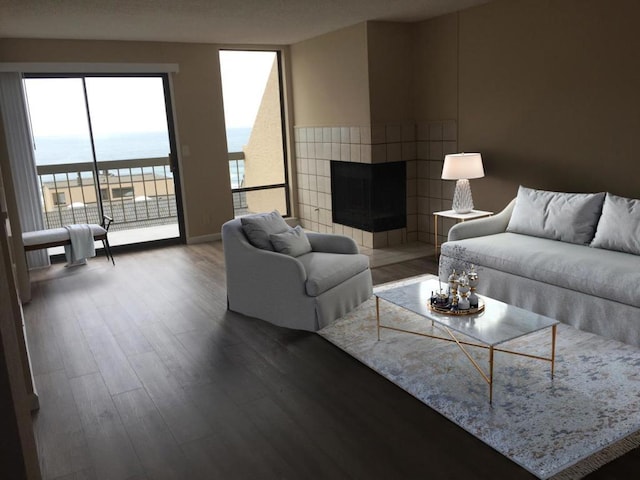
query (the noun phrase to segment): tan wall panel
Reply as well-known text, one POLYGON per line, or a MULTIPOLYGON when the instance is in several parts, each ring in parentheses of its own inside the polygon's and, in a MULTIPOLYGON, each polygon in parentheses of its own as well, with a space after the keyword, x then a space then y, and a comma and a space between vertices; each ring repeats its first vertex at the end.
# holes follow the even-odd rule
POLYGON ((362 23, 292 45, 291 51, 292 84, 295 126, 321 126, 370 125, 369 86, 367 60, 367 40, 366 23, 362 23))
POLYGON ((520 183, 535 188, 568 191, 608 191, 625 196, 639 198, 638 155, 640 148, 640 64, 640 39, 637 34, 637 21, 640 16, 640 3, 633 0, 567 0, 560 2, 543 2, 531 0, 502 0, 460 12, 460 91, 459 144, 461 149, 482 151, 487 175, 485 179, 471 181, 476 203, 490 209, 498 209, 514 196, 520 183))
POLYGON ((381 124, 395 122, 402 122, 413 119, 412 85, 413 81, 413 53, 415 24, 390 22, 368 22, 368 52, 369 86, 371 118, 372 124, 381 124))
POLYGON ((457 52, 457 14, 450 14, 417 24, 416 31, 416 44, 414 50, 414 86, 413 90, 414 116, 417 121, 436 121, 457 119, 457 109, 458 84, 457 75, 458 71, 457 52))
POLYGON ((144 42, 28 40, 16 39, 1 39, 0 44, 0 62, 88 62, 143 63, 178 63, 180 71, 173 75, 174 100, 179 143, 189 147, 190 155, 182 158, 181 170, 184 188, 183 196, 187 223, 187 238, 219 233, 222 223, 232 217, 232 207, 221 88, 217 47, 212 45, 144 42))

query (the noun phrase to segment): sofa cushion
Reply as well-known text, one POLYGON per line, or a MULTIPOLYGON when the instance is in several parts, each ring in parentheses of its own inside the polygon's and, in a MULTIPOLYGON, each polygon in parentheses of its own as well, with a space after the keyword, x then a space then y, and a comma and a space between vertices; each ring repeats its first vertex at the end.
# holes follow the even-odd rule
POLYGON ((636 288, 640 279, 638 264, 629 254, 507 232, 498 234, 446 242, 441 247, 443 268, 468 269, 472 263, 478 267, 480 281, 478 291, 482 294, 482 267, 486 267, 591 295, 605 298, 640 308, 640 297, 636 288))
POLYGON ((529 235, 583 245, 587 245, 592 241, 600 215, 605 193, 595 193, 591 194, 555 192, 531 189, 520 186, 518 192, 514 209, 507 228, 507 232, 529 235))
POLYGON ((307 274, 306 289, 307 295, 315 297, 336 286, 348 279, 369 268, 369 259, 366 255, 360 254, 340 254, 321 252, 311 252, 297 258, 303 265, 307 274))
POLYGON ((268 235, 282 233, 288 231, 290 228, 277 210, 271 212, 247 215, 240 218, 243 230, 249 241, 255 247, 267 250, 275 251, 268 235))
POLYGON ((306 235, 301 226, 297 226, 283 233, 271 234, 269 237, 275 251, 295 257, 311 252, 312 248, 310 243, 306 235))
POLYGON ((607 194, 604 202, 602 214, 599 221, 594 239, 591 244, 592 247, 607 249, 640 255, 640 200, 621 197, 608 193, 607 194))

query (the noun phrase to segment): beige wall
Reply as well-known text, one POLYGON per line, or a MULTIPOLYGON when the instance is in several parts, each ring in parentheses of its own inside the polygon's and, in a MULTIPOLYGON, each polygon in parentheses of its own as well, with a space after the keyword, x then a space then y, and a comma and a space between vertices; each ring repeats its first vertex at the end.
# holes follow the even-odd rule
POLYGON ((367 28, 365 22, 356 25, 292 45, 290 50, 291 54, 293 105, 296 126, 317 126, 370 125, 369 84, 367 61, 367 28))
POLYGON ((1 39, 0 44, 0 62, 105 62, 128 63, 175 63, 179 65, 180 72, 173 74, 174 98, 177 130, 179 145, 189 146, 190 155, 181 157, 181 168, 184 204, 187 224, 187 238, 219 234, 222 223, 233 216, 221 90, 217 46, 213 45, 142 42, 32 40, 1 39))
POLYGON ((638 198, 637 153, 640 148, 640 88, 640 67, 635 59, 640 58, 640 40, 636 33, 636 24, 640 14, 640 3, 633 0, 568 0, 560 2, 541 2, 534 0, 501 0, 459 12, 459 37, 455 28, 456 14, 421 23, 418 48, 428 61, 418 75, 417 82, 429 87, 418 98, 416 115, 420 118, 434 118, 455 113, 456 101, 446 82, 458 76, 459 150, 480 151, 485 161, 486 178, 471 182, 477 208, 497 210, 514 196, 520 184, 535 188, 569 191, 608 191, 625 196, 638 198), (459 40, 459 58, 452 46, 459 40), (434 78, 429 72, 439 72, 434 78))
POLYGON ((375 125, 411 121, 413 117, 413 100, 411 95, 413 79, 413 55, 415 24, 409 23, 381 22, 367 22, 367 30, 369 91, 371 123, 375 125))

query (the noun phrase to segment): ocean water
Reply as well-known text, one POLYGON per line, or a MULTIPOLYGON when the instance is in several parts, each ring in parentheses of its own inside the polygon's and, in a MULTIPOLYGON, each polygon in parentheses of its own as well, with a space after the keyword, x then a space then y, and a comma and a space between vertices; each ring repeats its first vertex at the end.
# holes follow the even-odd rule
MULTIPOLYGON (((146 158, 165 157, 170 153, 169 141, 167 132, 143 132, 137 133, 116 134, 107 136, 95 136, 95 143, 97 161, 107 161, 146 158)), ((91 144, 88 136, 43 136, 34 138, 34 151, 37 165, 44 165, 92 162, 91 144)), ((247 144, 251 131, 250 127, 232 128, 227 130, 228 152, 239 152, 247 144)), ((230 172, 232 188, 236 188, 241 185, 244 174, 244 161, 230 162, 230 172)))

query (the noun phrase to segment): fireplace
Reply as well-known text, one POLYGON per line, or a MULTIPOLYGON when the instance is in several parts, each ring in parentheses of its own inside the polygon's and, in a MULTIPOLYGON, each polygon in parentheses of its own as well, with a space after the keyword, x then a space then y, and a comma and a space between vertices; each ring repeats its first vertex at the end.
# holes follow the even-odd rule
POLYGON ((369 164, 350 162, 331 161, 331 176, 332 216, 333 222, 370 232, 379 232, 398 229, 406 227, 406 162, 398 162, 375 164, 369 164))

